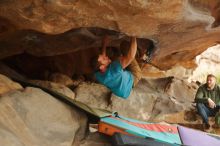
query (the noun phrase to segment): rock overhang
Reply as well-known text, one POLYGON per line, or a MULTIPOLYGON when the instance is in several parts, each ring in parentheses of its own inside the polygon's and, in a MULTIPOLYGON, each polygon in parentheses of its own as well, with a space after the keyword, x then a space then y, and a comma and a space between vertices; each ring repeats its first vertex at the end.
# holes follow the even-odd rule
MULTIPOLYGON (((35 0, 27 1, 23 0, 19 1, 11 0, 9 1, 1 1, 0 11, 1 31, 0 35, 1 49, 0 49, 2 58, 23 53, 24 51, 36 56, 46 55, 50 56, 63 54, 90 47, 96 47, 101 45, 101 37, 89 37, 79 34, 77 40, 82 40, 83 47, 75 47, 74 41, 74 36, 71 32, 80 28, 94 28, 103 29, 107 32, 113 31, 126 36, 136 36, 140 38, 145 38, 153 41, 157 49, 151 63, 160 69, 164 70, 168 69, 177 64, 182 65, 189 68, 194 66, 194 58, 208 48, 219 42, 219 36, 220 32, 219 23, 219 16, 220 2, 213 0, 206 1, 190 0, 180 0, 176 1, 160 0, 154 0, 146 1, 142 0, 126 1, 87 1, 89 0, 79 1, 74 0, 72 1, 59 0, 51 1, 39 1, 35 0), (10 47, 13 42, 16 47, 10 47)), ((114 35, 115 39, 119 39, 120 35, 114 35)), ((97 34, 101 36, 97 30, 97 34)))

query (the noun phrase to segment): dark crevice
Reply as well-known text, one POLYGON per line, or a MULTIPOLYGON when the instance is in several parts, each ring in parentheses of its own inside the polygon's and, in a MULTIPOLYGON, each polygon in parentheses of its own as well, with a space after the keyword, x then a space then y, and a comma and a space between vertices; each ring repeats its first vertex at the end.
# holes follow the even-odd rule
POLYGON ((8 32, 15 31, 16 27, 7 19, 2 17, 0 17, 0 36, 8 32))

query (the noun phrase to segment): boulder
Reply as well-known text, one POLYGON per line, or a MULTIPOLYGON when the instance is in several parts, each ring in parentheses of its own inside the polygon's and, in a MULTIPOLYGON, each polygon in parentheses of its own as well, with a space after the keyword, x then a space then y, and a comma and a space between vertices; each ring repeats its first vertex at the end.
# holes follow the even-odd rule
POLYGON ((15 90, 19 90, 24 88, 19 84, 13 81, 7 77, 1 74, 0 75, 0 95, 3 94, 4 94, 11 91, 15 90))
POLYGON ((46 93, 39 89, 35 88, 28 87, 21 91, 15 91, 0 97, 0 110, 1 114, 0 121, 0 145, 21 146, 38 146, 36 145, 49 146, 60 145, 71 146, 78 140, 84 139, 87 119, 85 114, 76 109, 65 104, 54 98, 50 95, 46 93))
POLYGON ((109 89, 102 85, 95 83, 88 82, 84 82, 80 84, 74 91, 76 94, 76 98, 74 98, 78 101, 80 101, 92 107, 96 107, 100 108, 105 109, 109 106, 109 102, 111 94, 111 91, 109 89))
POLYGON ((68 87, 61 84, 56 83, 48 81, 38 80, 31 80, 31 82, 42 87, 46 88, 50 90, 52 90, 67 96, 71 98, 71 99, 75 99, 75 93, 69 88, 68 87))
POLYGON ((95 133, 90 133, 86 139, 82 141, 81 142, 79 145, 80 146, 104 146, 102 145, 107 146, 112 146, 111 141, 111 137, 109 136, 107 136, 103 134, 97 132, 95 133))
POLYGON ((99 84, 91 83, 87 83, 85 82, 81 84, 75 90, 76 96, 76 100, 80 101, 89 105, 93 107, 103 108, 104 109, 108 109, 112 111, 116 111, 123 116, 141 120, 152 120, 157 117, 159 117, 165 114, 175 113, 189 109, 193 109, 192 103, 194 100, 194 96, 196 88, 192 85, 183 80, 171 77, 166 78, 152 79, 142 79, 135 88, 134 87, 130 95, 127 99, 123 99, 112 94, 110 90, 104 86, 99 84))
POLYGON ((29 0, 31 1, 22 0, 18 1, 14 0, 7 1, 3 0, 0 5, 0 58, 4 58, 15 55, 20 54, 25 52, 37 56, 50 56, 59 55, 89 48, 101 46, 100 37, 104 34, 109 34, 120 40, 120 33, 130 36, 152 40, 157 49, 152 59, 152 64, 163 71, 171 68, 176 65, 181 65, 190 68, 195 67, 194 58, 208 48, 220 41, 219 38, 220 31, 219 27, 220 21, 219 22, 220 15, 219 11, 220 3, 215 0, 200 1, 198 0, 178 0, 174 1, 164 0, 157 1, 153 0, 145 1, 147 0, 125 0, 116 2, 103 0, 101 1, 71 1, 59 0, 49 1, 29 0))

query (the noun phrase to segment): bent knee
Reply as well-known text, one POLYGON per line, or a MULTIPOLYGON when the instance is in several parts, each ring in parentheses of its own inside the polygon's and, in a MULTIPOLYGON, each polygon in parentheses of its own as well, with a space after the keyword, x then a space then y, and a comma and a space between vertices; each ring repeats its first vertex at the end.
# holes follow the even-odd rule
POLYGON ((196 105, 197 109, 205 108, 205 107, 204 103, 197 103, 196 105))

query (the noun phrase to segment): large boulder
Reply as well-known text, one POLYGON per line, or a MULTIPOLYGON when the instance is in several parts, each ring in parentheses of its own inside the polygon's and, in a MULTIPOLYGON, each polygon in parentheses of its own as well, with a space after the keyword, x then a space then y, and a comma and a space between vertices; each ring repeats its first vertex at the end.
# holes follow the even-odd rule
POLYGON ((69 98, 74 99, 75 97, 75 93, 69 88, 68 87, 61 84, 48 81, 34 80, 30 81, 36 85, 38 85, 45 88, 50 90, 55 91, 69 97, 69 98))
POLYGON ((88 82, 84 82, 80 84, 74 91, 76 94, 75 100, 80 101, 90 106, 94 107, 98 107, 104 109, 106 109, 109 105, 109 103, 111 92, 109 89, 102 85, 94 83, 88 82))
POLYGON ((36 146, 40 145, 45 146, 49 146, 60 145, 71 146, 78 141, 85 137, 86 119, 85 114, 74 108, 68 106, 46 93, 39 89, 35 88, 28 87, 23 91, 16 91, 6 94, 0 98, 0 111, 1 115, 0 120, 0 145, 9 146, 36 146))
POLYGON ((4 94, 11 91, 16 90, 23 89, 23 87, 19 84, 15 82, 12 81, 12 80, 5 76, 1 74, 0 75, 0 95, 3 94, 4 94))
POLYGON ((166 78, 152 79, 142 79, 138 84, 132 91, 128 99, 123 99, 112 94, 110 90, 104 86, 99 84, 91 83, 84 83, 80 84, 80 86, 75 89, 76 96, 76 100, 80 101, 89 105, 93 107, 103 108, 104 109, 108 109, 112 111, 117 111, 121 115, 132 118, 136 119, 145 120, 152 120, 163 115, 168 114, 175 113, 189 109, 193 109, 192 103, 194 100, 194 95, 196 91, 197 86, 193 84, 190 84, 183 80, 171 77, 166 78))
MULTIPOLYGON (((0 59, 25 52, 37 56, 50 56, 73 52, 82 49, 100 46, 100 34, 111 34, 112 30, 123 33, 129 36, 136 36, 140 38, 146 38, 153 41, 157 49, 152 60, 153 65, 163 70, 168 69, 177 64, 189 67, 195 67, 194 58, 205 50, 219 41, 219 36, 220 32, 219 25, 219 11, 220 3, 215 0, 200 1, 198 0, 175 0, 177 1, 162 0, 158 1, 152 0, 147 1, 143 0, 138 0, 110 1, 106 0, 98 1, 71 1, 59 0, 49 1, 29 0, 31 1, 22 0, 18 1, 14 0, 7 1, 3 0, 0 4, 0 59)), ((112 35, 119 39, 118 33, 113 33, 112 35)))

